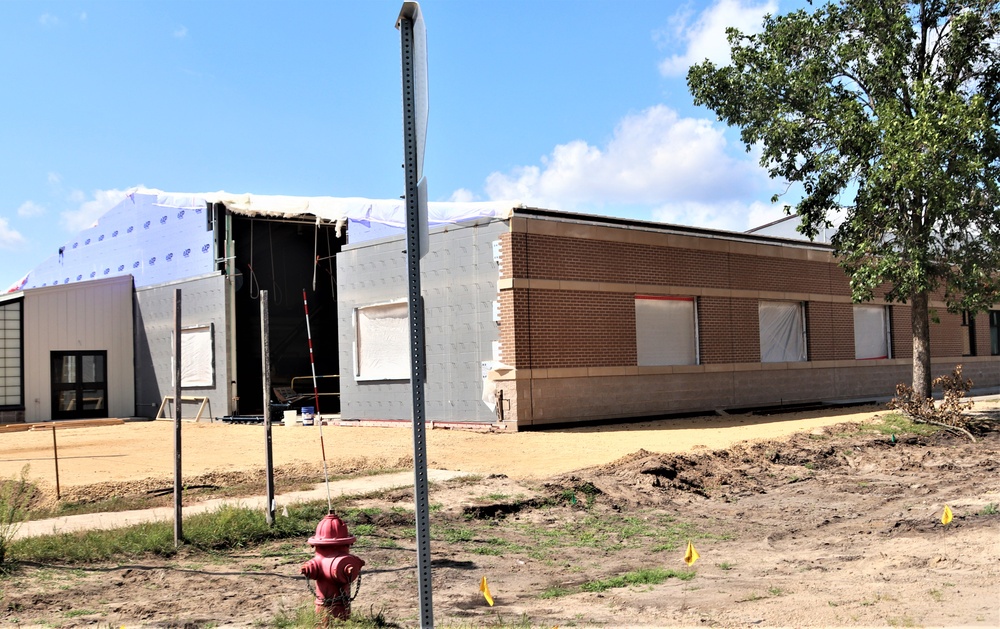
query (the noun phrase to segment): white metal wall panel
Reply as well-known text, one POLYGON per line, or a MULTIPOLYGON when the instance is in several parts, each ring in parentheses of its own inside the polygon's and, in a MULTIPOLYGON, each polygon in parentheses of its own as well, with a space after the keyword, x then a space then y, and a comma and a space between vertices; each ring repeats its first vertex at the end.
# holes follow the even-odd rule
POLYGON ((88 282, 24 291, 24 351, 25 419, 30 422, 51 419, 50 351, 107 351, 108 411, 110 417, 132 417, 135 412, 134 386, 132 295, 132 277, 126 276, 88 282))

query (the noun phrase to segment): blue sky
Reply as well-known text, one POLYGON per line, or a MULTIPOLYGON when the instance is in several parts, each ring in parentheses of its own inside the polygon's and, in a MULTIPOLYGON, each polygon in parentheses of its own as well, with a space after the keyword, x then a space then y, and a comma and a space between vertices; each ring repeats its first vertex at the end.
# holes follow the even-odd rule
MULTIPOLYGON (((10 285, 138 185, 174 192, 226 191, 240 193, 396 198, 403 189, 399 35, 394 27, 400 0, 248 2, 30 1, 0 0, 0 264, 0 290, 10 285)), ((706 110, 693 107, 684 79, 688 65, 707 57, 726 62, 725 26, 755 29, 764 14, 784 12, 802 3, 790 0, 705 0, 685 2, 630 0, 509 0, 503 3, 463 0, 426 0, 420 4, 427 27, 430 109, 425 166, 431 200, 516 200, 543 207, 741 231, 783 216, 769 199, 786 186, 768 179, 751 153, 706 110)))

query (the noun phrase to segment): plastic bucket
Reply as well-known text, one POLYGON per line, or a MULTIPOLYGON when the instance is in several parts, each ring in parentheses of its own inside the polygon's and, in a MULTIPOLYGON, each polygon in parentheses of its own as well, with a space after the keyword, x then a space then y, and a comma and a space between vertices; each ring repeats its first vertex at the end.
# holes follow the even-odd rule
POLYGON ((294 426, 298 419, 298 415, 297 411, 293 410, 285 410, 283 413, 283 422, 284 426, 294 426))
POLYGON ((312 426, 314 422, 314 417, 315 407, 311 406, 303 406, 301 409, 302 426, 312 426))

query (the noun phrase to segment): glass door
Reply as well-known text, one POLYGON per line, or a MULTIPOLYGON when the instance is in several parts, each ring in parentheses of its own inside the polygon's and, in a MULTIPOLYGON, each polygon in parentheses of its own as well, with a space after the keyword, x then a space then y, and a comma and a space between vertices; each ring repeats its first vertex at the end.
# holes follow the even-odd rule
POLYGON ((72 351, 68 352, 51 352, 51 361, 52 419, 59 419, 107 417, 107 396, 106 351, 72 351))

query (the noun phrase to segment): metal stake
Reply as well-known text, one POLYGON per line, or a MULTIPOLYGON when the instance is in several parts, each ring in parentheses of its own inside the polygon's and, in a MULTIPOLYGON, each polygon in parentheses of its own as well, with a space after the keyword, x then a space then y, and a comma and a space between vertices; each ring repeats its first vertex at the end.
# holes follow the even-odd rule
POLYGON ((275 495, 272 444, 272 421, 270 407, 271 376, 270 371, 268 290, 261 290, 259 295, 260 299, 261 319, 262 374, 263 380, 263 413, 265 429, 266 486, 267 497, 266 512, 266 521, 269 526, 273 526, 275 521, 275 495))
POLYGON ((182 486, 181 441, 182 401, 182 391, 181 346, 182 296, 181 289, 177 288, 174 292, 175 299, 174 304, 174 408, 175 412, 174 435, 174 536, 175 548, 179 546, 183 537, 182 528, 182 486))

